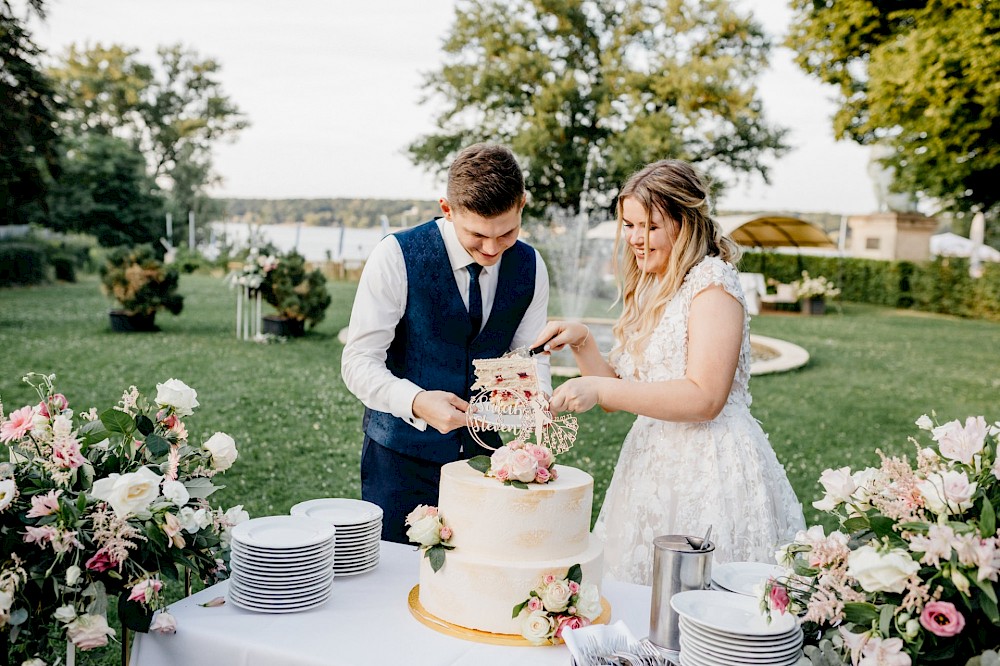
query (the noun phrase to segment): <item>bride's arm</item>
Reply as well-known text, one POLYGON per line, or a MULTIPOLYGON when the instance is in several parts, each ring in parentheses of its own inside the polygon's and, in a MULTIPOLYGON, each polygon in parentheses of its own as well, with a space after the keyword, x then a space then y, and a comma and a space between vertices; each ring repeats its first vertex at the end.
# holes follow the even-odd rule
POLYGON ((701 292, 693 299, 688 322, 687 374, 683 379, 660 382, 637 382, 605 377, 583 377, 567 381, 555 391, 551 403, 554 411, 585 411, 598 404, 607 410, 622 410, 667 421, 693 422, 711 420, 720 413, 725 404, 732 386, 738 361, 742 339, 744 312, 739 302, 721 288, 713 287, 701 292))

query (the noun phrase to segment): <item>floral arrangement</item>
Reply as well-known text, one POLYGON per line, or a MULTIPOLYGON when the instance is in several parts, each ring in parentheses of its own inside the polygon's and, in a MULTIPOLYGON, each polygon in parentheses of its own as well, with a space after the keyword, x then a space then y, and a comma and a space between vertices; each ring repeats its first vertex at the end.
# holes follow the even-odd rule
POLYGON ((545 446, 527 443, 520 439, 516 439, 496 449, 491 456, 476 456, 468 460, 470 466, 488 476, 496 478, 506 485, 526 489, 528 483, 544 484, 557 478, 554 453, 545 446))
POLYGON ((531 643, 537 645, 556 642, 561 639, 564 631, 589 625, 602 615, 602 606, 598 589, 595 585, 582 582, 582 569, 578 563, 569 568, 565 577, 560 578, 550 574, 544 577, 540 585, 531 591, 527 599, 513 608, 512 617, 519 619, 521 635, 531 643))
POLYGON ((231 528, 249 517, 240 505, 223 512, 210 506, 206 499, 218 489, 214 476, 230 467, 239 455, 233 439, 220 431, 199 446, 191 443, 184 421, 199 405, 196 391, 175 378, 158 385, 152 403, 132 385, 117 405, 100 413, 93 409, 75 412, 66 396, 55 391, 54 376, 31 373, 23 379, 37 391, 39 402, 5 414, 0 403, 0 442, 8 448, 0 469, 0 628, 12 663, 51 663, 66 650, 67 641, 81 651, 104 647, 116 633, 106 620, 109 597, 118 597, 118 616, 124 626, 137 631, 174 632, 177 621, 166 611, 161 591, 165 580, 178 580, 180 570, 192 570, 207 583, 226 576, 231 528))
POLYGON ((247 288, 254 292, 260 289, 268 274, 279 265, 279 260, 273 253, 269 247, 265 249, 266 254, 262 253, 261 249, 257 247, 251 247, 242 265, 228 274, 226 280, 233 288, 247 288))
POLYGON ((446 551, 455 548, 448 543, 452 536, 452 530, 444 522, 436 506, 419 505, 406 516, 405 523, 409 528, 406 532, 407 538, 412 542, 418 544, 419 550, 424 551, 424 556, 428 558, 433 571, 437 572, 444 565, 446 551))
POLYGON ((810 298, 833 298, 840 295, 841 291, 834 283, 823 276, 811 277, 807 271, 802 271, 801 275, 801 279, 794 281, 791 285, 795 294, 797 299, 810 298))
POLYGON ((779 562, 790 568, 788 575, 765 584, 761 607, 768 612, 794 612, 826 654, 836 652, 855 666, 989 663, 1000 644, 1000 615, 997 596, 1000 573, 1000 533, 997 528, 995 507, 1000 500, 1000 461, 997 457, 1000 423, 990 427, 982 416, 937 425, 925 414, 916 423, 934 442, 927 447, 911 438, 916 447, 915 465, 905 458, 889 457, 880 452, 881 466, 853 472, 847 467, 822 472, 820 480, 826 495, 813 506, 837 516, 841 528, 826 535, 822 526, 811 527, 778 553, 779 562))

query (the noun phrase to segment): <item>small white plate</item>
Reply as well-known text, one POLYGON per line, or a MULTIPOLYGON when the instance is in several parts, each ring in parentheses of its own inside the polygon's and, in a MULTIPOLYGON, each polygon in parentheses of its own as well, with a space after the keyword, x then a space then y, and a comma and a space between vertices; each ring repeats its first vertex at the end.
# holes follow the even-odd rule
POLYGON ((362 526, 382 518, 383 511, 378 505, 362 500, 346 498, 320 498, 302 502, 291 507, 291 515, 296 516, 304 516, 316 519, 337 526, 362 526))
POLYGON ((271 588, 293 585, 302 585, 307 586, 324 580, 331 575, 332 569, 325 569, 289 577, 274 576, 251 573, 236 569, 231 570, 229 578, 245 585, 257 586, 271 588))
POLYGON ((756 596, 754 586, 762 586, 771 578, 787 575, 787 570, 779 565, 754 562, 732 562, 713 567, 712 574, 712 582, 725 590, 749 596, 756 596))
POLYGON ((789 614, 774 616, 769 624, 760 610, 758 599, 730 592, 723 592, 711 590, 693 590, 678 593, 671 598, 671 606, 680 616, 689 618, 696 624, 738 636, 780 636, 799 629, 794 615, 789 614))
POLYGON ((331 595, 327 594, 307 603, 301 603, 289 606, 255 602, 251 599, 248 599, 229 590, 227 597, 234 605, 245 610, 271 614, 294 613, 313 609, 323 605, 328 601, 331 595))
POLYGON ((687 645, 714 658, 724 658, 728 657, 739 660, 746 659, 755 661, 782 660, 787 658, 801 650, 802 641, 798 641, 789 645, 780 648, 762 647, 749 643, 744 646, 727 645, 697 636, 682 630, 680 641, 682 646, 687 645))
POLYGON ((335 529, 331 524, 303 516, 269 516, 249 520, 238 524, 232 530, 232 541, 247 545, 265 548, 290 549, 299 549, 331 541, 335 538, 335 529))
POLYGON ((328 590, 332 583, 334 573, 330 570, 328 578, 309 585, 297 586, 263 587, 252 584, 246 584, 234 579, 230 579, 230 586, 241 594, 249 598, 259 597, 263 600, 289 602, 306 598, 312 598, 328 590))
POLYGON ((335 544, 331 543, 294 551, 256 549, 233 542, 230 553, 241 559, 267 561, 285 561, 289 560, 300 561, 326 556, 335 551, 335 544))
POLYGON ((260 574, 267 576, 280 576, 288 574, 303 576, 308 576, 333 567, 334 559, 328 559, 309 564, 304 566, 294 565, 283 566, 264 564, 240 562, 233 568, 248 576, 260 574))
POLYGON ((794 666, 801 655, 801 649, 799 648, 784 656, 757 658, 741 654, 717 655, 699 648, 686 641, 682 637, 680 641, 680 655, 697 659, 697 663, 706 666, 731 666, 738 663, 742 666, 794 666))
POLYGON ((306 556, 296 557, 265 557, 242 553, 235 551, 231 551, 231 561, 235 559, 238 562, 255 564, 263 566, 271 566, 286 567, 294 565, 303 566, 308 566, 326 560, 333 560, 335 552, 332 548, 327 551, 306 556))

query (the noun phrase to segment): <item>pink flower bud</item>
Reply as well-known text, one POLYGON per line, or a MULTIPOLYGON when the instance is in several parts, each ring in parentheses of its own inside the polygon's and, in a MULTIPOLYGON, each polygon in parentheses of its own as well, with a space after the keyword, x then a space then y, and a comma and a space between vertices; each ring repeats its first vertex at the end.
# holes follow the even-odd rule
POLYGON ((542 610, 543 606, 542 600, 538 597, 531 597, 528 603, 527 607, 529 611, 535 611, 542 610))
POLYGON ((453 533, 451 528, 447 526, 442 526, 440 530, 440 537, 442 541, 448 541, 452 537, 453 533))

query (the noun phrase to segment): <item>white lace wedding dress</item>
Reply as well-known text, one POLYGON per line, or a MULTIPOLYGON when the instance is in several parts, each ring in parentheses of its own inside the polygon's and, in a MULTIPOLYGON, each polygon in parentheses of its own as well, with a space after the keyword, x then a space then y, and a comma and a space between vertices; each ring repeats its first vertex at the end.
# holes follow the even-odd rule
MULTIPOLYGON (((667 422, 639 415, 625 440, 594 531, 605 543, 605 575, 619 581, 651 585, 654 537, 669 534, 703 535, 711 524, 715 564, 740 561, 774 562, 774 551, 804 527, 802 509, 758 421, 750 414, 751 397, 748 388, 750 363, 749 316, 745 315, 742 345, 734 382, 724 410, 713 421, 694 423, 667 422)), ((746 306, 736 269, 718 258, 708 257, 691 269, 678 293, 667 306, 645 349, 636 358, 624 351, 612 361, 619 377, 643 383, 683 378, 686 371, 688 320, 692 299, 708 286, 719 285, 746 306)))

